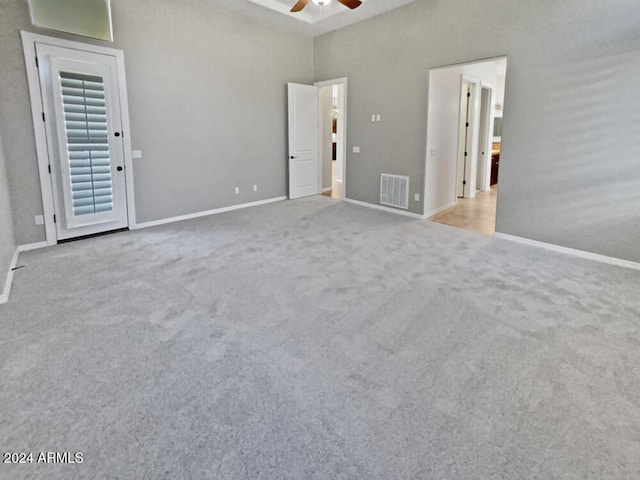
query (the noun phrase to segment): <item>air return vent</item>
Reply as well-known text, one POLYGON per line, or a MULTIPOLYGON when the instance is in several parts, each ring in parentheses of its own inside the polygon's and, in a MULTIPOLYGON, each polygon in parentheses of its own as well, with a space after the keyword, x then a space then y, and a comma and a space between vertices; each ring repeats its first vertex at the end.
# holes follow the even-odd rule
POLYGON ((404 209, 408 209, 409 193, 409 177, 396 175, 386 174, 381 174, 380 191, 380 204, 391 206, 404 209))

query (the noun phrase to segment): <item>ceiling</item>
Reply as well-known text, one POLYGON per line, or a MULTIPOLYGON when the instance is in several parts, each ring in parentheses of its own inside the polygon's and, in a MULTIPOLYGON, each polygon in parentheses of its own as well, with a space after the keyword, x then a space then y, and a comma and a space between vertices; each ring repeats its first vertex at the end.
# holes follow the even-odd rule
POLYGON ((262 21, 282 30, 290 31, 313 37, 353 24, 410 3, 417 0, 362 0, 362 5, 356 9, 351 10, 334 0, 327 7, 318 7, 310 1, 308 5, 303 11, 296 13, 288 12, 298 0, 207 0, 210 2, 234 14, 253 18, 262 21))

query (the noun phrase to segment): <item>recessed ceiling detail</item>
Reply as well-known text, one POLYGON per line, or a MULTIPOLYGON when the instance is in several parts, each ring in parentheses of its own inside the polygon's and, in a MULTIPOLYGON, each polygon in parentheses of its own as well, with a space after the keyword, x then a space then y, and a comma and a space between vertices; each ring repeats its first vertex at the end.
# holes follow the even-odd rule
POLYGON ((356 9, 350 9, 337 1, 331 1, 328 5, 320 6, 311 0, 302 11, 293 13, 289 11, 296 4, 297 0, 249 0, 249 2, 269 9, 295 20, 297 24, 304 23, 313 26, 308 33, 316 36, 366 19, 415 1, 416 0, 361 0, 362 4, 356 9))
MULTIPOLYGON (((296 4, 296 0, 249 0, 252 2, 286 15, 310 24, 314 24, 320 21, 350 10, 338 2, 334 1, 324 6, 319 6, 310 1, 303 11, 293 13, 289 11, 296 4)), ((364 3, 361 8, 365 8, 367 0, 360 0, 364 3)))

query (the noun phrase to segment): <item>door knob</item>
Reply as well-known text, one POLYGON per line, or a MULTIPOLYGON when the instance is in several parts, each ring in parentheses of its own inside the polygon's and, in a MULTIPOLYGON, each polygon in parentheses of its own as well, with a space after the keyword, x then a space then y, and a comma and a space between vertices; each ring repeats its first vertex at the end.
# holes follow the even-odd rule
POLYGON ((119 137, 120 136, 120 132, 115 132, 115 137, 119 137))
POLYGON ((290 156, 290 159, 294 159, 298 157, 295 156, 290 156))
POLYGON ((117 166, 116 169, 118 171, 122 171, 123 169, 123 167, 121 166, 117 166))

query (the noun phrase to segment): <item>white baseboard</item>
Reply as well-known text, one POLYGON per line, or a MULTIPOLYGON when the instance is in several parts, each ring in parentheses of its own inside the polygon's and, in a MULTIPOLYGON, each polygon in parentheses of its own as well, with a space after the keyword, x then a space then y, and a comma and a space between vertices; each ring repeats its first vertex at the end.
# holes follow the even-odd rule
POLYGON ((361 206, 383 211, 396 214, 423 220, 427 218, 423 215, 422 215, 411 212, 396 209, 384 206, 355 200, 347 198, 345 198, 344 201, 361 206))
POLYGON ((256 206, 282 201, 288 198, 284 196, 282 197, 278 197, 247 203, 241 204, 205 211, 173 217, 161 219, 153 221, 140 223, 130 227, 131 230, 134 230, 172 223, 185 220, 193 219, 205 216, 213 215, 256 206))
POLYGON ((16 247, 11 261, 2 293, 0 295, 0 304, 6 303, 9 299, 11 289, 15 270, 18 265, 19 253, 46 247, 48 247, 47 242, 37 242, 35 243, 20 245, 16 247))
POLYGON ((46 241, 41 241, 43 242, 37 242, 29 244, 19 245, 17 248, 18 252, 24 252, 38 249, 43 248, 50 246, 46 241))
POLYGON ((568 254, 573 256, 598 262, 637 270, 640 270, 640 263, 603 255, 556 245, 497 232, 494 235, 495 237, 527 245, 533 246, 560 253, 568 254))
POLYGON ((450 203, 439 208, 433 210, 427 213, 425 213, 425 217, 428 218, 437 214, 443 211, 453 207, 456 206, 457 202, 455 201, 450 203))
POLYGON ((16 248, 10 264, 3 290, 0 296, 0 304, 4 304, 8 301, 12 285, 14 274, 15 269, 17 265, 19 254, 19 250, 20 249, 16 248))

